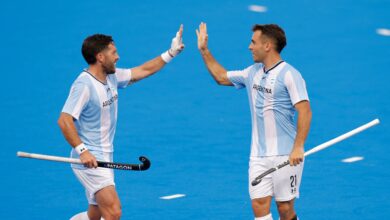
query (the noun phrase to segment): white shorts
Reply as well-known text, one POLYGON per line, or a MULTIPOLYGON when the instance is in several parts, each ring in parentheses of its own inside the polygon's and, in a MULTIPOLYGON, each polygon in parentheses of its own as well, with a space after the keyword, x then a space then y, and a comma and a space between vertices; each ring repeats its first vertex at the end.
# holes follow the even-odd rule
POLYGON ((289 155, 285 155, 283 156, 273 156, 267 157, 251 158, 249 164, 249 193, 251 199, 262 198, 269 196, 274 197, 276 201, 289 201, 295 198, 299 198, 299 190, 304 164, 303 162, 296 166, 290 166, 288 165, 264 177, 258 185, 254 186, 251 185, 251 182, 258 176, 269 169, 275 167, 280 164, 288 160, 289 155))
MULTIPOLYGON (((95 197, 95 193, 104 188, 108 186, 115 186, 114 179, 114 173, 112 169, 104 168, 99 167, 95 169, 93 168, 85 168, 71 167, 74 173, 82 185, 84 186, 88 203, 92 205, 97 205, 95 197)), ((112 153, 98 153, 101 155, 96 155, 94 154, 97 159, 98 160, 111 161, 112 153), (101 158, 104 157, 105 159, 101 158)), ((95 153, 94 151, 90 153, 95 153)))

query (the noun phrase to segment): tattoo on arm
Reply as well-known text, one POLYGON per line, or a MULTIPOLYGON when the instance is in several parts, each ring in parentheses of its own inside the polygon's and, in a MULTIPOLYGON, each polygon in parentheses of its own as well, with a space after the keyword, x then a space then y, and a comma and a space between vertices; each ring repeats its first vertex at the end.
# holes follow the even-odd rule
POLYGON ((137 79, 132 78, 131 80, 130 78, 130 83, 134 83, 138 81, 137 79))

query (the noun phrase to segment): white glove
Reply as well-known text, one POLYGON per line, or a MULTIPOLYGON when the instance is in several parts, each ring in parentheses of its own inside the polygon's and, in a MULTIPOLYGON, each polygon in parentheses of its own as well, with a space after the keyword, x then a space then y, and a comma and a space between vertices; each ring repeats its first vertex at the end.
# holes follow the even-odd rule
POLYGON ((178 32, 177 31, 176 36, 172 39, 171 48, 167 51, 162 54, 161 53, 161 57, 164 61, 164 62, 168 63, 177 55, 184 49, 184 44, 182 43, 182 39, 183 25, 181 25, 178 32))

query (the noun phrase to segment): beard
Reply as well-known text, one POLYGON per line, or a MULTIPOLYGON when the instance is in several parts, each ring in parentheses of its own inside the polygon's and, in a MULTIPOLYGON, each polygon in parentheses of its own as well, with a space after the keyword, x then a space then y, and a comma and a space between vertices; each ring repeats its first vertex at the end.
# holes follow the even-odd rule
POLYGON ((258 54, 254 55, 252 52, 252 58, 255 63, 262 63, 263 61, 263 59, 264 57, 258 54))
POLYGON ((106 74, 114 74, 116 71, 115 64, 113 63, 108 63, 103 65, 103 69, 106 74))

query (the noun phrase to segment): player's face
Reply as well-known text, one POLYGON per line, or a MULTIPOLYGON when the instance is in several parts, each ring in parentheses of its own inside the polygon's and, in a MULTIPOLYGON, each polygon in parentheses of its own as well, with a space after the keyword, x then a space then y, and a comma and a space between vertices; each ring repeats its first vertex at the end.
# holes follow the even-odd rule
POLYGON ((108 48, 103 51, 102 51, 104 58, 102 64, 103 70, 104 70, 106 74, 112 74, 116 72, 116 63, 119 59, 119 54, 118 56, 117 50, 114 44, 112 43, 110 44, 109 44, 108 48))
POLYGON ((267 43, 264 38, 264 37, 261 36, 261 31, 255 31, 252 36, 251 42, 249 46, 249 49, 252 53, 252 55, 254 62, 258 63, 259 62, 263 62, 266 56, 267 48, 267 43))

